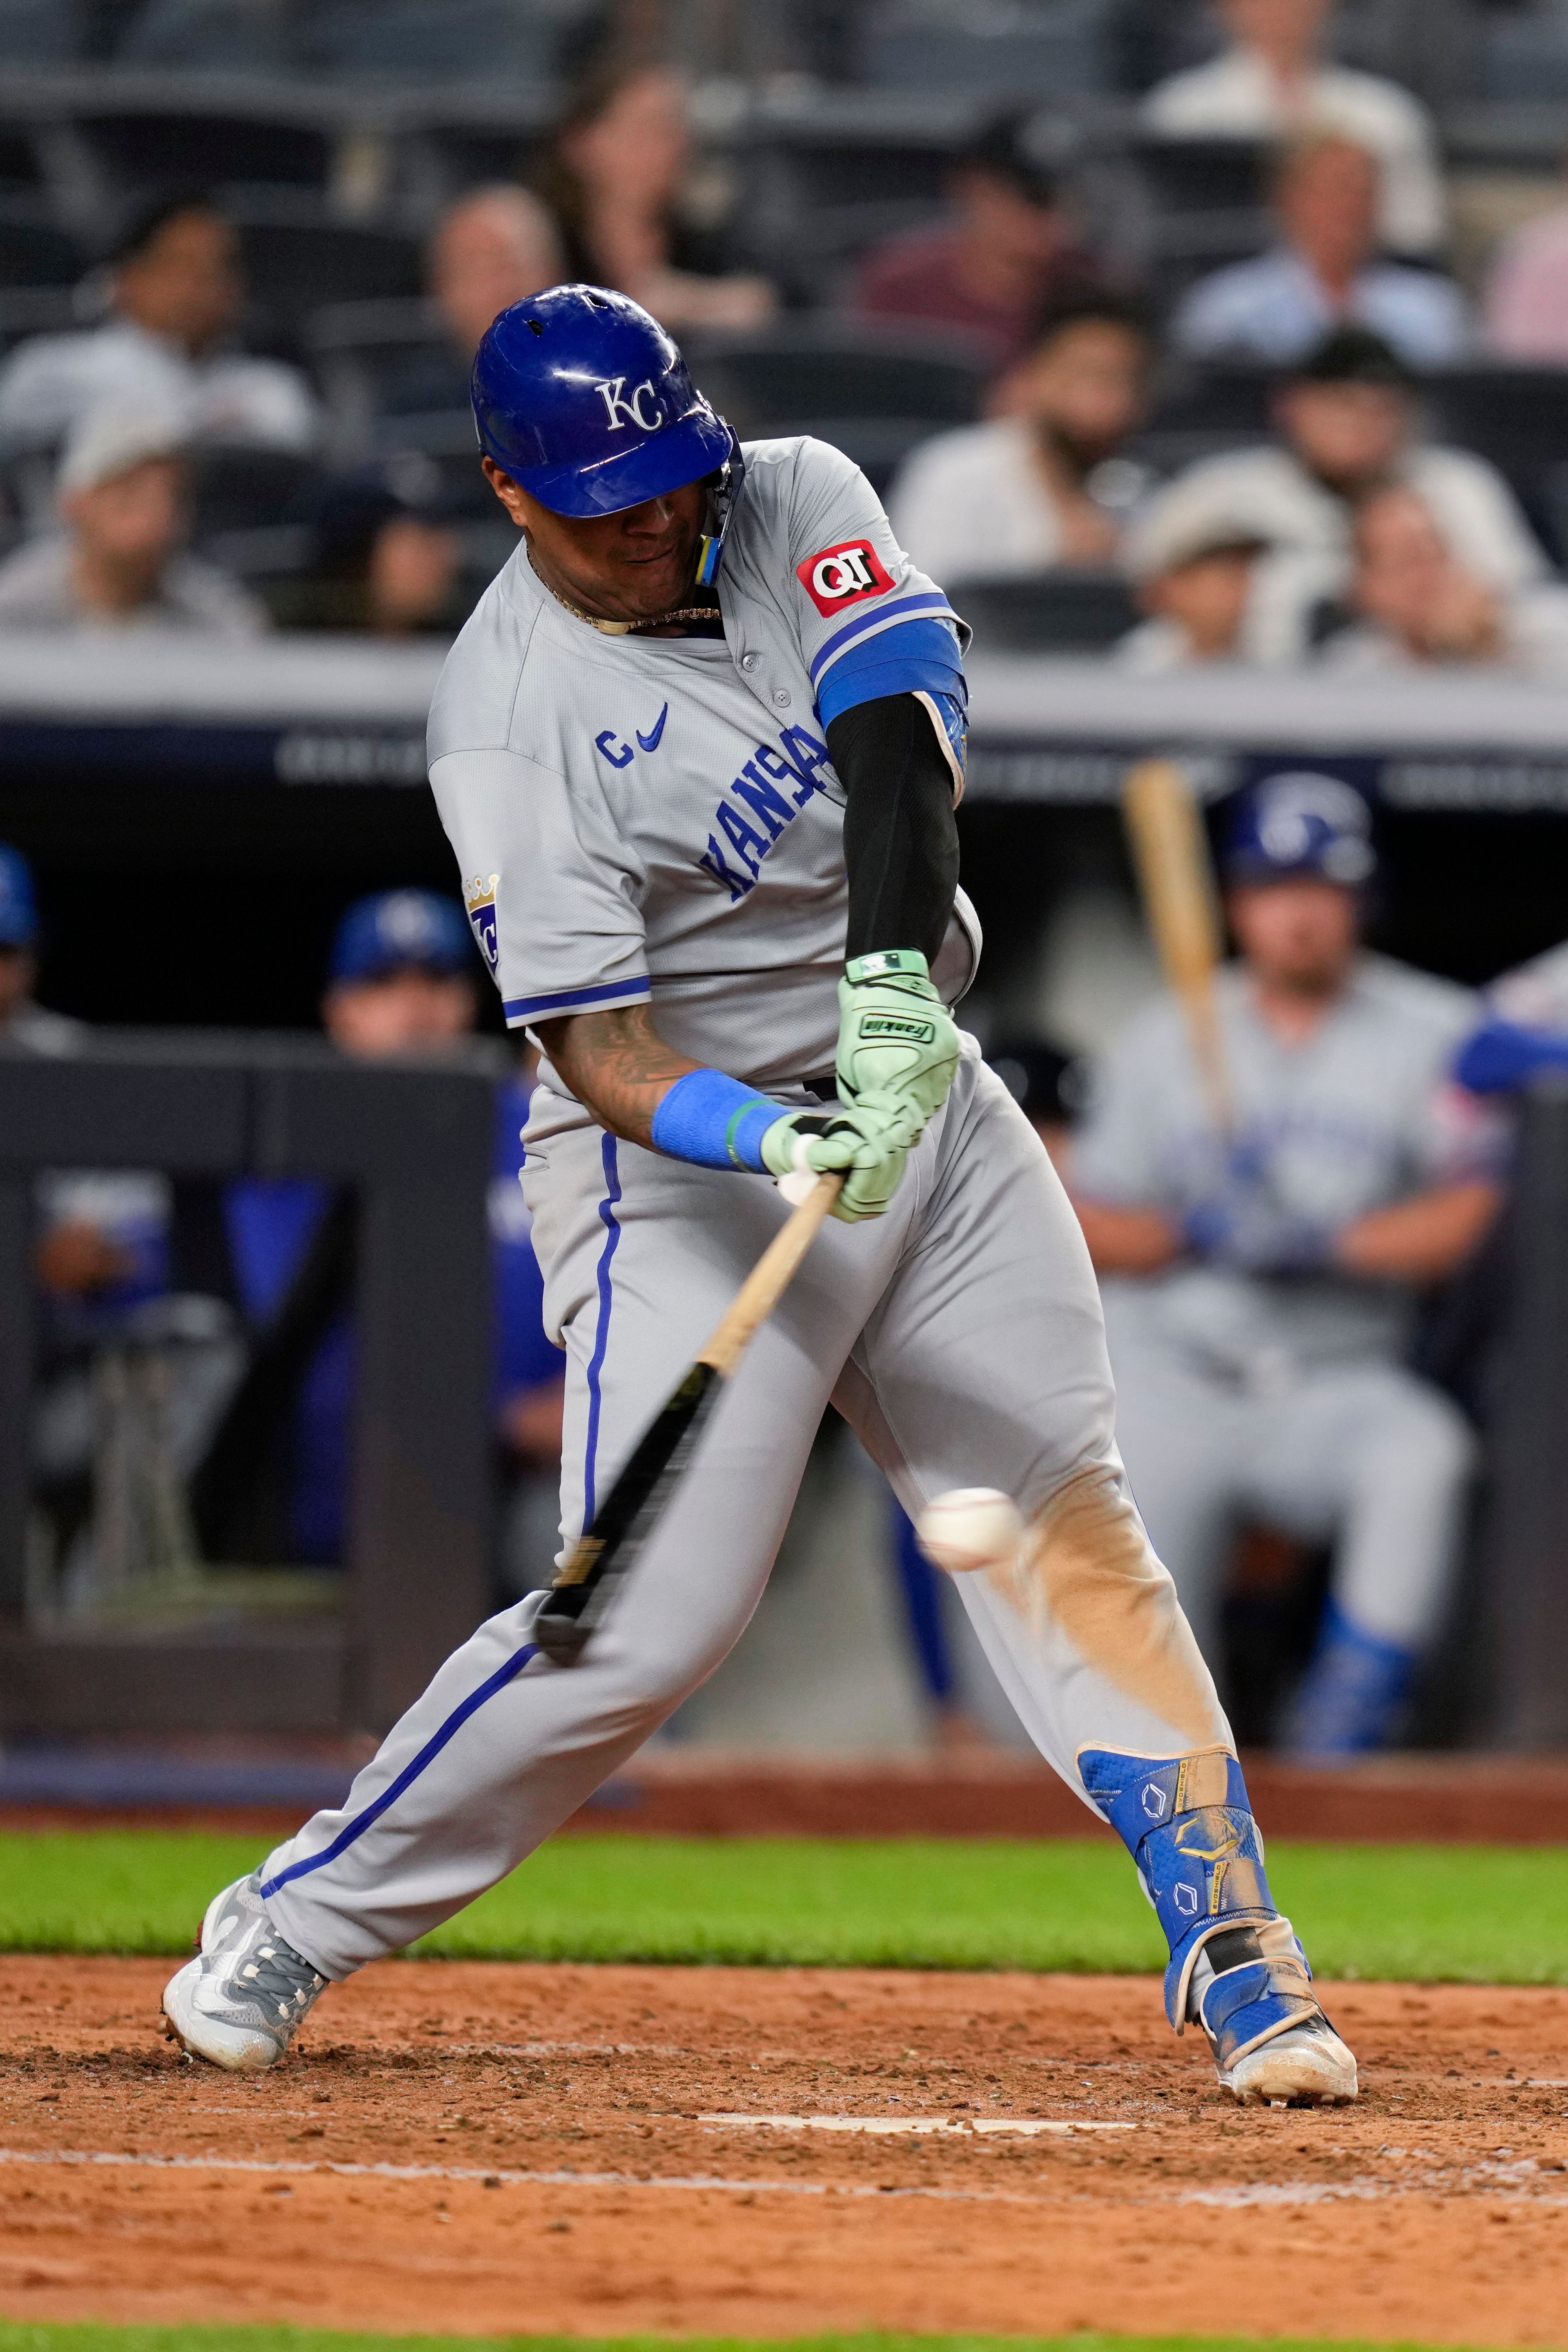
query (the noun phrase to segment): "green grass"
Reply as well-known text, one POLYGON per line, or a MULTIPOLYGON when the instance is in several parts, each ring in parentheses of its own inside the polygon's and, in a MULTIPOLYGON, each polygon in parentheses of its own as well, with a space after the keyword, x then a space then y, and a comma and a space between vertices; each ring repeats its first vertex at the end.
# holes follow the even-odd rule
MULTIPOLYGON (((0 2352, 474 2352, 477 2344, 492 2352, 669 2352, 671 2337, 645 2336, 601 2338, 535 2336, 492 2338, 343 2333, 278 2326, 116 2326, 94 2323, 17 2323, 0 2320, 0 2352)), ((1055 2337, 973 2335, 913 2335, 876 2332, 769 2339, 707 2336, 680 2336, 681 2352, 1425 2352, 1409 2344, 1374 2346, 1368 2341, 1248 2337, 1130 2336, 1087 2333, 1055 2337)))
MULTIPOLYGON (((1134 1971, 1156 1969, 1164 1957, 1155 1924, 1119 1850, 1094 1842, 643 1838, 559 1839, 416 1949, 423 1955, 463 1958, 1134 1971)), ((1280 1843, 1270 1849, 1271 1883, 1326 1977, 1568 1984, 1568 1849, 1280 1843)), ((153 1953, 184 1952, 210 1894, 262 1858, 258 1841, 197 1832, 139 1830, 0 1834, 0 1949, 153 1953)))

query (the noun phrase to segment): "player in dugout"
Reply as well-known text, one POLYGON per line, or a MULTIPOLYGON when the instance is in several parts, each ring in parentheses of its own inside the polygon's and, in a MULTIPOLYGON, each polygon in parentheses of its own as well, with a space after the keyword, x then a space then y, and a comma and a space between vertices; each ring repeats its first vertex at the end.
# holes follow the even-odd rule
POLYGON ((533 1639, 541 1592, 479 1626, 386 1738, 341 1807, 321 1812, 208 1906, 198 1954, 166 1988, 167 2018, 187 2050, 234 2071, 269 2067, 325 1988, 448 1919, 548 1838, 725 1657, 758 1603, 823 1410, 836 1401, 913 1516, 949 1490, 984 1484, 1016 1500, 1027 1532, 961 1589, 979 1638, 1033 1739, 1071 1788, 1125 1840, 1168 1938, 1168 2017, 1203 2032, 1224 2086, 1243 2101, 1353 2099, 1356 2064, 1318 2002, 1295 1931, 1272 1903, 1244 1778, 1212 1679, 1132 1502, 1120 1460, 1099 1296, 1080 1230, 1039 1138, 952 1016, 978 961, 978 924, 957 883, 966 634, 942 590, 910 563, 857 467, 804 436, 742 445, 699 394, 672 340, 628 297, 569 284, 502 312, 478 351, 472 396, 486 476, 522 537, 448 656, 430 717, 431 782, 510 1024, 534 1034, 545 1055, 523 1139, 547 1321, 568 1352, 562 1519, 574 1540, 786 1214, 772 1177, 840 1176, 833 1216, 733 1381, 580 1664, 557 1665, 533 1639))
POLYGON ((1420 1291, 1454 1273, 1484 1237, 1499 1204, 1500 1127, 1448 1079, 1449 1062, 1478 1013, 1469 992, 1365 951, 1359 940, 1374 865, 1367 803, 1338 778, 1285 772, 1259 782, 1234 810, 1223 865, 1226 913, 1241 955, 1218 976, 1219 1016, 1235 1132, 1219 1131, 1175 1000, 1163 997, 1131 1021, 1109 1056, 1072 1156, 1074 1199, 1101 1283, 1118 1395, 1118 1433, 1139 1505, 1206 1656, 1216 1656, 1225 1579, 1238 1523, 1247 1517, 1308 1542, 1336 1541, 1332 1585, 1315 1654, 1293 1701, 1287 1744, 1303 1754, 1339 1755, 1384 1745, 1398 1727, 1416 1666, 1440 1622, 1462 1527, 1475 1442, 1457 1406, 1403 1363, 1420 1291))
MULTIPOLYGON (((331 1217, 334 1188, 324 1179, 245 1177, 226 1187, 223 1219, 237 1302, 259 1350, 279 1333, 296 1290, 313 1298, 284 1453, 289 1475, 284 1524, 291 1556, 304 1562, 336 1566, 345 1558, 356 1349, 352 1308, 352 1233, 331 1217)), ((438 1060, 471 1037, 476 1021, 478 961, 460 904, 431 890, 405 887, 363 897, 346 910, 334 935, 321 1014, 326 1034, 342 1053, 358 1061, 415 1055, 438 1060)), ((495 1297, 495 1427, 512 1479, 501 1543, 503 1583, 513 1592, 523 1589, 522 1564, 542 1565, 532 1486, 559 1465, 562 1359, 542 1330, 540 1276, 517 1178, 521 1163, 519 1126, 526 1117, 531 1082, 518 1075, 498 1088, 496 1171, 489 1201, 495 1297)), ((217 1496, 224 1509, 242 1507, 241 1496, 217 1496)))

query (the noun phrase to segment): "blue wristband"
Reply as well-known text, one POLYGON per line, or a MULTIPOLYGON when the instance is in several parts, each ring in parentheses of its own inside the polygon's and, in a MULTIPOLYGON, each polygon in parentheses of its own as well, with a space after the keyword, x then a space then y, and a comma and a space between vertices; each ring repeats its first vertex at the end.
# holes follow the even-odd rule
POLYGON ((782 1106, 715 1068, 701 1068, 687 1073, 671 1087, 655 1111, 651 1129, 654 1146, 664 1154, 711 1168, 766 1172, 760 1148, 763 1133, 784 1114, 782 1106))

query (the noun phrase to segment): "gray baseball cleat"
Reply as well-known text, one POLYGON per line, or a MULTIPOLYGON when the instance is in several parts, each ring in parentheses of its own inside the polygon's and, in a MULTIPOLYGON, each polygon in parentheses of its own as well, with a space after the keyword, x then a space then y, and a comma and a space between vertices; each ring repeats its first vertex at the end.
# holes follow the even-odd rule
POLYGON ((190 2054, 234 2072, 263 2071, 279 2062, 328 1980, 277 1932, 261 1901, 259 1871, 236 1882, 213 1899, 203 1920, 198 1956, 179 1969, 166 1987, 163 2006, 172 2034, 190 2054))

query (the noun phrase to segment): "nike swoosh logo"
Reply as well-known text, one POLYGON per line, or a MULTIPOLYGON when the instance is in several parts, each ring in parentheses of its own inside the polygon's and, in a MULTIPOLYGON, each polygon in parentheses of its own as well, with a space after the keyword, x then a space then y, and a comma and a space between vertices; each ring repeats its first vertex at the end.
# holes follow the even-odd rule
POLYGON ((637 742, 645 752, 651 753, 657 750, 661 740, 669 707, 667 700, 650 734, 645 735, 638 730, 637 735, 637 742))

